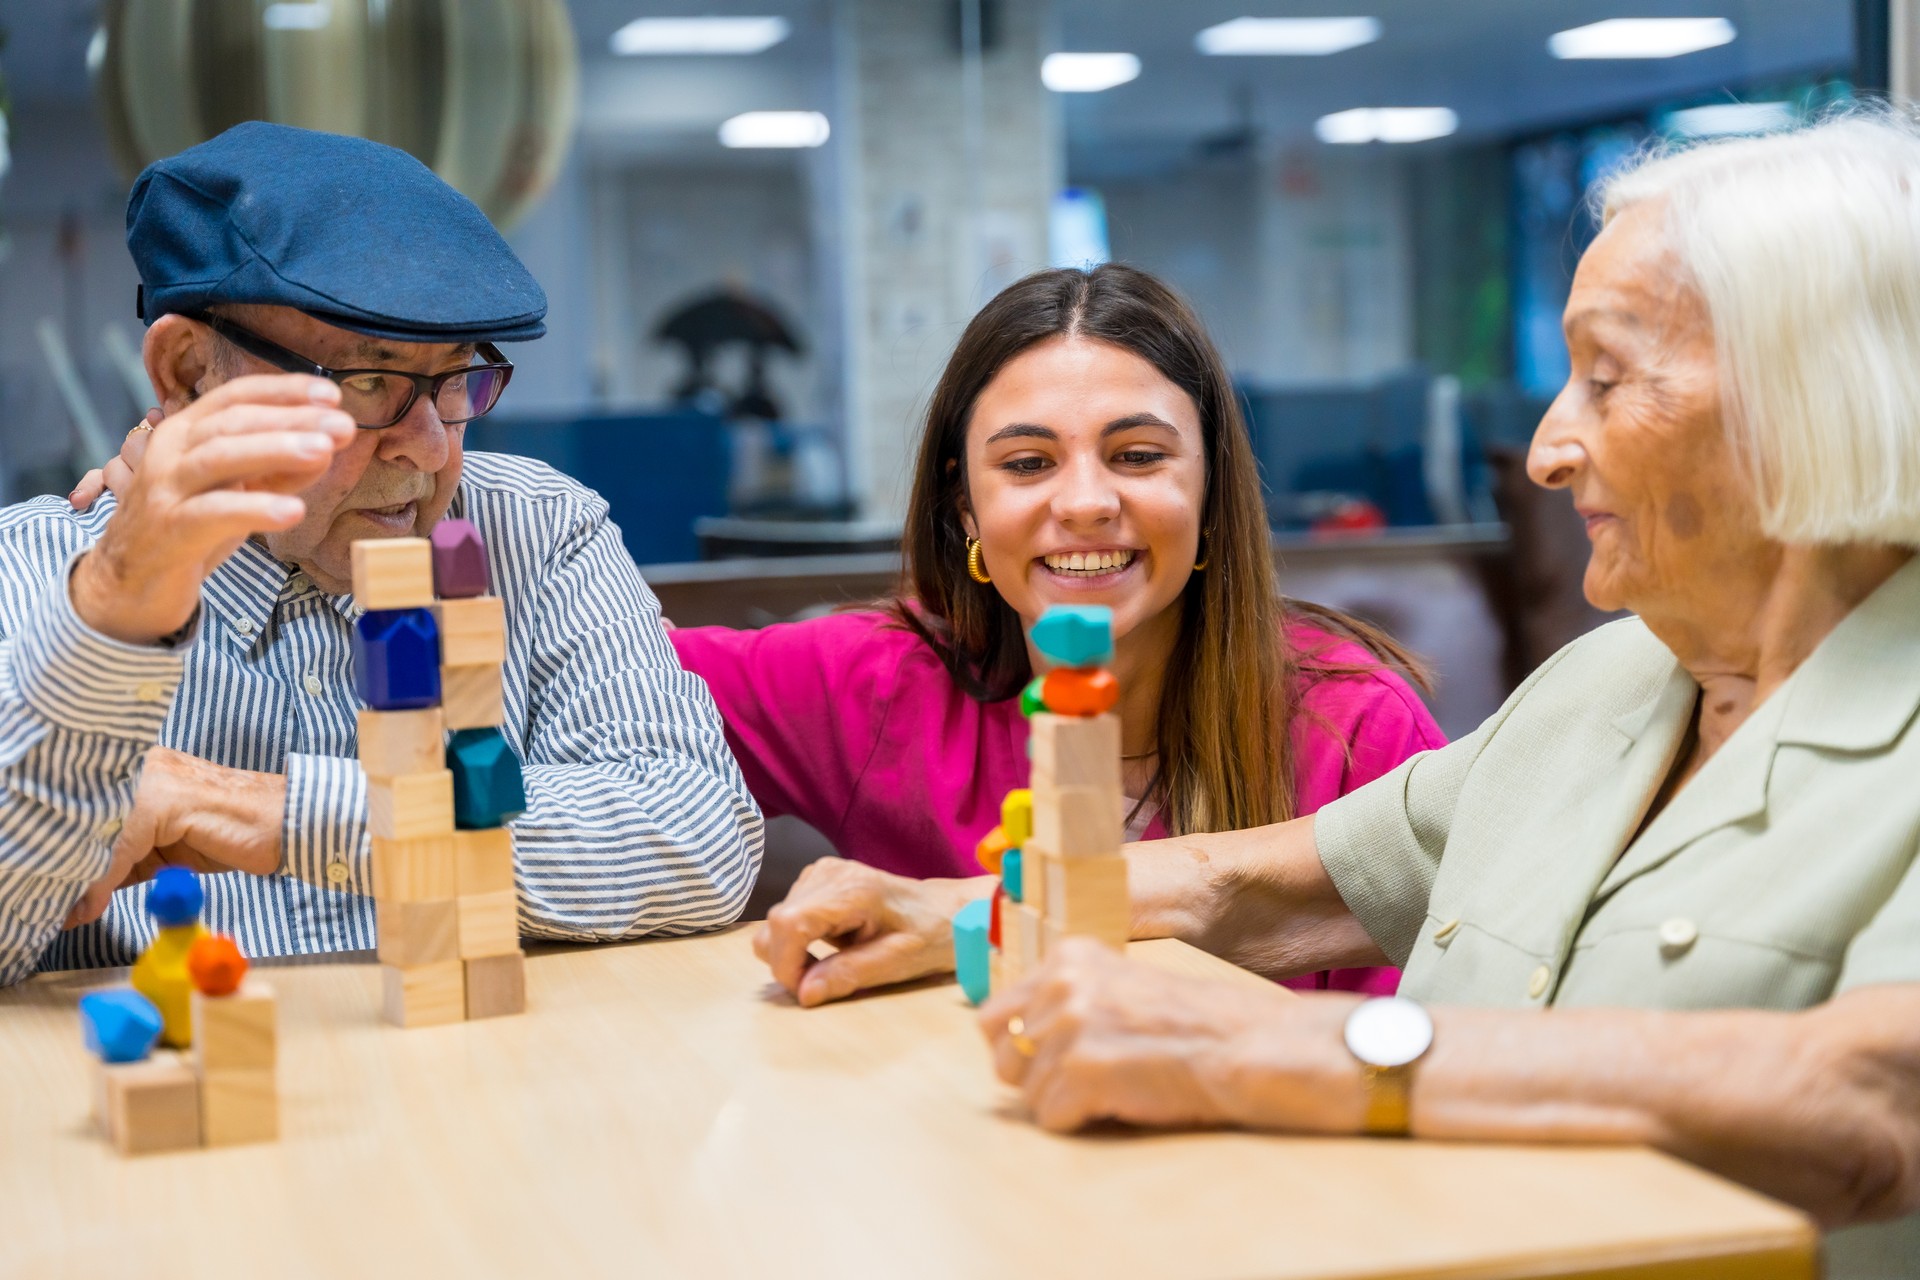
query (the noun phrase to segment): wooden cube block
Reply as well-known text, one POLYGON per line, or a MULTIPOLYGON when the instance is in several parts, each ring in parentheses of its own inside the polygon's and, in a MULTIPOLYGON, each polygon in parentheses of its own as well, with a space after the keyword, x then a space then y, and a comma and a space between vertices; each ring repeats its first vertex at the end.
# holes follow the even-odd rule
POLYGON ((520 948, 517 921, 517 892, 510 889, 491 893, 464 895, 458 899, 458 954, 463 960, 501 955, 520 948))
POLYGON ((1044 917, 1046 913, 1047 864, 1054 859, 1043 849, 1030 843, 1022 852, 1022 903, 1044 917))
POLYGON ((213 1147, 272 1141, 278 1137, 278 1102, 275 1072, 272 1068, 261 1069, 206 1071, 200 1075, 201 1138, 204 1145, 213 1147))
POLYGON ((513 837, 507 827, 478 830, 457 830, 453 837, 457 895, 462 897, 516 890, 513 837))
POLYGON ((436 770, 384 779, 369 778, 367 785, 367 828, 371 835, 394 840, 451 834, 453 830, 453 780, 450 772, 443 767, 436 770))
POLYGON ((365 610, 425 608, 434 604, 433 566, 431 543, 425 538, 360 539, 351 546, 351 571, 355 603, 365 610))
POLYGON ((455 961, 460 958, 459 913, 456 899, 435 902, 379 902, 376 909, 376 932, 378 957, 384 964, 409 967, 455 961))
POLYGON ((227 995, 209 996, 197 991, 193 995, 192 1013, 195 1030, 192 1058, 195 1069, 202 1073, 215 1072, 273 1070, 277 1060, 277 1008, 273 988, 261 978, 249 974, 236 992, 227 995))
POLYGON ((163 1050, 144 1060, 130 1063, 97 1064, 96 1110, 105 1135, 124 1156, 199 1147, 201 1140, 200 1087, 195 1071, 179 1054, 163 1050))
POLYGON ((1034 787, 1034 832, 1029 845, 1061 858, 1078 858, 1116 854, 1122 844, 1124 824, 1124 799, 1118 788, 1038 786, 1034 787))
POLYGON ((440 631, 441 659, 443 666, 500 665, 506 660, 506 631, 503 599, 496 596, 481 596, 473 598, 441 600, 433 606, 440 631))
POLYGON ((1047 919, 1066 935, 1092 937, 1116 947, 1124 947, 1130 934, 1131 914, 1126 861, 1119 857, 1055 859, 1048 863, 1047 919))
POLYGON ((364 709, 358 712, 358 754, 363 770, 369 778, 384 779, 432 772, 444 767, 445 731, 441 710, 437 706, 409 711, 381 711, 364 709))
POLYGON ((444 901, 453 899, 458 893, 454 833, 394 840, 374 835, 371 840, 373 896, 380 902, 407 903, 444 901))
POLYGON ((443 666, 441 673, 441 703, 446 725, 449 730, 496 727, 504 722, 503 671, 497 663, 470 666, 443 666))
POLYGON ((507 953, 465 960, 466 1017, 470 1020, 524 1013, 526 1001, 525 976, 525 957, 519 950, 507 953))
POLYGON ((1008 961, 1007 969, 1010 980, 1016 981, 1038 968, 1044 958, 1044 918, 1027 904, 1009 904, 1004 909, 1002 950, 1008 961))
POLYGON ((1087 717, 1063 716, 1038 712, 1030 718, 1031 733, 1029 749, 1032 787, 1100 787, 1121 790, 1120 727, 1118 717, 1112 714, 1087 717))
POLYGON ((465 1014, 464 966, 456 957, 445 962, 404 968, 391 965, 383 966, 383 1013, 386 1021, 397 1026, 410 1027, 435 1025, 463 1021, 465 1014))

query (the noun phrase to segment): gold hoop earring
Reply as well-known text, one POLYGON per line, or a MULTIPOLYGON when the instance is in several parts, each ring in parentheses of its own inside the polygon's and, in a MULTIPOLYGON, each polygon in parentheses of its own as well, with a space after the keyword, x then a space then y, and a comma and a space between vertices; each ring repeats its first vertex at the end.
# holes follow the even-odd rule
POLYGON ((982 560, 982 544, 977 539, 967 538, 967 566, 969 575, 976 583, 987 584, 993 580, 985 571, 982 560))
POLYGON ((1210 531, 1203 530, 1201 534, 1201 550, 1200 557, 1192 567, 1197 572, 1205 570, 1210 562, 1210 531))

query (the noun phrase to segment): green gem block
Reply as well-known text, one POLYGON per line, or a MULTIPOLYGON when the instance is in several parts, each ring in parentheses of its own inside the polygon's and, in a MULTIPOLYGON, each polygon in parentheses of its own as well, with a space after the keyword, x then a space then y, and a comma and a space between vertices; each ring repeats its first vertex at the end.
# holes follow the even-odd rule
POLYGON ((1044 676, 1034 678, 1023 690, 1020 696, 1020 709, 1023 716, 1030 717, 1039 712, 1047 710, 1042 695, 1044 676))

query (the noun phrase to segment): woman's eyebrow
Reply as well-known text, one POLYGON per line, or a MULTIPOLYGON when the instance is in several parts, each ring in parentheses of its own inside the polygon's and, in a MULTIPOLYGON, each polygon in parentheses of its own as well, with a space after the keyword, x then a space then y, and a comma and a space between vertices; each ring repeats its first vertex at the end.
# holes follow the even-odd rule
POLYGON ((1158 415, 1151 412, 1137 412, 1110 421, 1103 430, 1103 436, 1140 426, 1161 427, 1170 430, 1177 430, 1174 425, 1158 415))
POLYGON ((1027 437, 1051 440, 1058 440, 1058 434, 1050 428, 1033 423, 1013 423, 999 429, 986 439, 985 444, 990 444, 1006 439, 1027 437))

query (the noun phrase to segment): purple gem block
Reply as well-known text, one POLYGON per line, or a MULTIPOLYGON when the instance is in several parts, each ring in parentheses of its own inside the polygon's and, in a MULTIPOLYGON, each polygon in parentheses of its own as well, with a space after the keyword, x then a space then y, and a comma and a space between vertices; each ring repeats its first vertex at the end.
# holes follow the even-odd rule
POLYGON ((465 519, 449 518, 440 521, 430 533, 436 596, 445 599, 478 597, 487 594, 489 583, 485 544, 474 525, 465 519))
POLYGON ((432 612, 425 609, 367 611, 356 622, 352 646, 356 689, 362 701, 375 710, 406 710, 437 706, 441 696, 439 634, 432 612))

